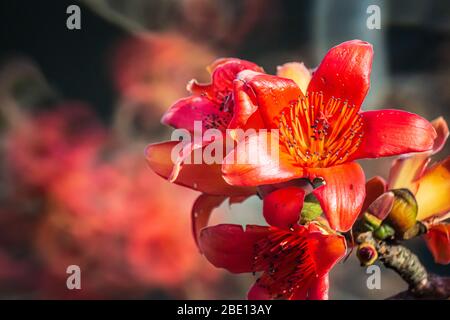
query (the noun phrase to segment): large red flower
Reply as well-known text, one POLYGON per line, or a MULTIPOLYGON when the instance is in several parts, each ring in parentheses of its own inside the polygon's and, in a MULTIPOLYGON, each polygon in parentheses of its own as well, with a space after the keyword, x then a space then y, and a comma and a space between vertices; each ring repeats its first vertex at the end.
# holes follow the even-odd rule
POLYGON ((248 293, 248 299, 328 299, 328 274, 332 267, 345 255, 346 247, 344 237, 330 232, 325 228, 313 223, 302 225, 297 224, 303 201, 304 190, 300 188, 291 187, 273 192, 264 198, 264 216, 271 226, 248 225, 244 230, 241 225, 223 224, 205 228, 201 231, 199 239, 200 247, 207 259, 217 267, 224 268, 234 273, 261 272, 259 277, 248 293), (293 199, 292 203, 283 202, 289 197, 293 199))
POLYGON ((363 204, 365 193, 365 178, 361 167, 353 160, 363 158, 372 158, 427 150, 432 147, 436 132, 428 121, 414 114, 398 110, 360 111, 361 105, 368 91, 373 52, 371 44, 355 40, 340 44, 329 51, 313 75, 305 95, 296 83, 289 79, 247 70, 240 73, 235 81, 236 112, 240 114, 239 118, 249 119, 257 110, 266 129, 279 129, 279 150, 278 157, 268 153, 263 155, 263 161, 252 161, 252 145, 263 143, 267 136, 262 133, 251 135, 241 142, 233 152, 229 153, 222 168, 225 180, 230 184, 244 186, 255 186, 282 182, 297 178, 324 179, 324 184, 313 191, 326 215, 332 228, 341 231, 350 230, 363 204), (244 161, 233 163, 236 154, 244 161))

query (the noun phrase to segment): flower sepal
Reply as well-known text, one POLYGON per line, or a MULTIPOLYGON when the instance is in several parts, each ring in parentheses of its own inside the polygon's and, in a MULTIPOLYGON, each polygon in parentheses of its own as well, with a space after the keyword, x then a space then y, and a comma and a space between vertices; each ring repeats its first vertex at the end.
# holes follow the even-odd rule
POLYGON ((303 224, 302 225, 315 220, 323 214, 323 211, 317 199, 311 194, 307 196, 306 196, 300 216, 300 224, 303 224))

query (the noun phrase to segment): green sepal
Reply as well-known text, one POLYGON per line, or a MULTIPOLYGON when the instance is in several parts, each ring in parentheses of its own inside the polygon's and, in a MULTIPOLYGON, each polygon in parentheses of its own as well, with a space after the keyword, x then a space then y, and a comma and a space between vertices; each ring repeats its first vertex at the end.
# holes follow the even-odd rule
POLYGON ((377 238, 381 240, 384 240, 389 238, 393 238, 396 233, 395 229, 393 227, 386 223, 384 223, 372 233, 377 238))
POLYGON ((310 195, 306 196, 305 199, 301 213, 300 223, 303 224, 314 220, 320 216, 321 214, 322 216, 323 211, 318 201, 314 196, 310 194, 310 195))

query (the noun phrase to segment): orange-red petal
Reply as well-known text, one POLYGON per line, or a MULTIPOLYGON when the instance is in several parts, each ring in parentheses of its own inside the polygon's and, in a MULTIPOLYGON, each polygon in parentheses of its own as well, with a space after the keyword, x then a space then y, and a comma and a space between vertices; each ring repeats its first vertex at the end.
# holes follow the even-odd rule
POLYGON ((239 95, 248 95, 247 101, 252 101, 253 104, 257 106, 262 118, 265 123, 267 128, 278 128, 278 123, 277 119, 283 109, 289 107, 294 101, 296 102, 303 94, 297 84, 292 80, 276 76, 246 70, 238 74, 237 81, 241 81, 242 83, 241 87, 243 92, 236 94, 239 95))
POLYGON ((305 191, 304 189, 297 187, 288 187, 273 191, 264 197, 263 202, 263 214, 268 224, 283 229, 288 229, 297 224, 299 220, 304 201, 305 191))
POLYGON ((432 149, 436 136, 436 132, 431 123, 420 116, 405 111, 397 110, 379 110, 375 111, 370 111, 362 112, 363 130, 363 135, 361 144, 355 153, 351 157, 352 159, 373 158, 397 155, 406 153, 427 151, 432 149))
POLYGON ((390 171, 388 183, 390 189, 408 188, 414 195, 419 187, 418 180, 423 174, 430 161, 430 157, 442 149, 448 137, 449 133, 448 127, 446 122, 441 116, 433 121, 431 123, 437 134, 437 136, 434 142, 432 150, 424 152, 407 155, 394 160, 393 164, 390 171))
POLYGON ((197 246, 199 245, 198 240, 201 230, 208 225, 208 222, 213 210, 221 205, 227 198, 226 196, 217 196, 205 194, 201 194, 196 200, 192 208, 191 215, 192 230, 195 242, 196 242, 197 246))
MULTIPOLYGON (((221 195, 236 196, 253 194, 257 191, 252 188, 245 188, 228 185, 222 177, 221 168, 221 164, 206 164, 184 164, 181 168, 177 178, 174 183, 191 188, 204 193, 215 195, 221 195)), ((168 141, 149 145, 146 149, 146 159, 149 165, 156 173, 164 178, 169 178, 172 172, 174 164, 171 157, 173 148, 180 142, 177 141, 168 141)))
POLYGON ((316 273, 318 277, 326 276, 338 261, 339 262, 345 255, 346 251, 346 242, 344 237, 338 234, 326 234, 320 231, 313 232, 313 229, 319 229, 312 224, 311 223, 309 227, 310 231, 310 235, 309 235, 311 254, 315 262, 316 268, 316 273))
POLYGON ((329 296, 328 294, 329 290, 329 276, 327 273, 325 276, 319 277, 316 278, 312 281, 311 286, 308 292, 308 300, 328 300, 329 296))
POLYGON ((224 268, 234 273, 253 272, 254 268, 255 244, 270 233, 270 228, 261 226, 248 225, 244 231, 242 225, 224 224, 205 228, 201 231, 199 241, 200 249, 208 260, 215 266, 219 268, 224 268))
POLYGON ((443 264, 450 264, 450 224, 444 223, 433 226, 424 236, 426 243, 433 256, 436 263, 443 264))
POLYGON ((365 196, 365 180, 364 173, 360 165, 354 162, 352 162, 327 168, 307 169, 310 173, 311 177, 319 177, 324 179, 325 184, 314 190, 313 193, 319 201, 326 217, 332 229, 340 231, 347 231, 351 229, 361 210, 365 196))
POLYGON ((227 155, 222 166, 223 175, 225 180, 232 185, 249 186, 255 186, 282 182, 297 178, 303 177, 304 169, 292 163, 290 155, 284 152, 280 147, 277 139, 273 137, 271 133, 264 133, 260 132, 249 136, 238 144, 236 148, 227 155))
POLYGON ((255 129, 264 128, 264 123, 258 110, 258 106, 256 105, 256 101, 252 100, 252 96, 247 93, 247 89, 246 85, 243 81, 239 80, 234 80, 234 109, 233 116, 230 122, 228 127, 231 131, 232 137, 237 140, 237 136, 233 132, 234 130, 239 129, 246 129, 251 128, 255 129))
POLYGON ((443 117, 439 117, 437 118, 431 122, 436 131, 437 135, 437 136, 434 142, 433 149, 433 154, 437 153, 438 152, 442 149, 446 142, 449 136, 449 129, 447 123, 443 117))
POLYGON ((373 48, 369 43, 358 40, 352 40, 340 44, 330 49, 313 75, 310 83, 308 87, 308 93, 315 92, 323 92, 325 100, 334 97, 349 101, 349 103, 358 108, 360 107, 370 87, 370 76, 372 64, 373 52, 373 48))

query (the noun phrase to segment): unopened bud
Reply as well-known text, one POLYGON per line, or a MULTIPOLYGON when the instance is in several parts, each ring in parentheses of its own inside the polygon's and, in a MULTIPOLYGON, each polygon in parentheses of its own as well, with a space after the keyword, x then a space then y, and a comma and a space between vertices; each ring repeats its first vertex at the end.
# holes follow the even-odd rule
POLYGON ((413 231, 416 224, 416 220, 418 208, 416 200, 413 194, 407 189, 397 189, 391 191, 395 194, 395 199, 391 210, 386 220, 387 223, 393 227, 396 233, 396 237, 404 239, 406 238, 404 237, 411 238, 416 232, 413 231))
POLYGON ((362 266, 368 266, 373 264, 378 258, 378 254, 376 248, 372 245, 368 243, 363 243, 358 246, 357 252, 357 256, 360 261, 362 266))

